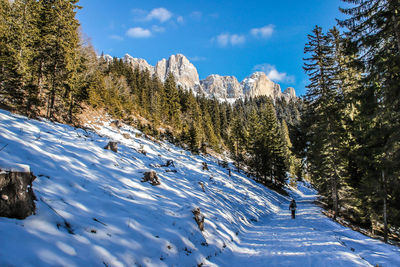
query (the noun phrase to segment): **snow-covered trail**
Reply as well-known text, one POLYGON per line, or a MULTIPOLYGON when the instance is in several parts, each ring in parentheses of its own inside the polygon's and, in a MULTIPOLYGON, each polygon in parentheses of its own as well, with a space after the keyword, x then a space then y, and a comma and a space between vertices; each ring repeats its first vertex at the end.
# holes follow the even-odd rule
POLYGON ((293 195, 297 203, 296 219, 291 219, 288 203, 281 205, 280 212, 260 218, 260 220, 241 233, 241 242, 213 261, 220 266, 229 260, 232 266, 377 266, 400 266, 399 249, 393 246, 387 245, 380 241, 372 239, 332 221, 321 213, 321 209, 313 203, 316 196, 313 191, 301 186, 302 192, 295 190, 299 194, 293 195))

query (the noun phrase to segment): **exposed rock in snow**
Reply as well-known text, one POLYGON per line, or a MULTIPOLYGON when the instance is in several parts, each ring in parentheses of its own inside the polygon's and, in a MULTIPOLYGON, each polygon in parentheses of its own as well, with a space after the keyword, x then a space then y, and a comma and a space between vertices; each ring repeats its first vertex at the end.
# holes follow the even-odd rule
POLYGON ((195 217, 194 218, 196 222, 198 225, 200 231, 204 231, 204 223, 205 217, 201 212, 199 207, 198 207, 194 209, 193 208, 192 213, 193 213, 195 217))
POLYGON ((148 171, 150 172, 145 172, 144 175, 143 180, 142 178, 141 182, 148 182, 152 185, 154 186, 162 184, 159 181, 159 179, 156 172, 154 171, 148 171))
POLYGON ((111 141, 103 148, 109 150, 110 150, 116 153, 118 152, 118 143, 116 142, 111 141))

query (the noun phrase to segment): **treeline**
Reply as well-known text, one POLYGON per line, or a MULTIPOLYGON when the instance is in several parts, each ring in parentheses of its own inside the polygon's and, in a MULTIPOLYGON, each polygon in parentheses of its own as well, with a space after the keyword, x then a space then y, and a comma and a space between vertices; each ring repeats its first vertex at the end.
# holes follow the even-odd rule
POLYGON ((75 17, 77 0, 68 1, 62 0, 47 1, 23 0, 12 1, 0 0, 0 97, 2 104, 6 103, 11 109, 22 110, 31 117, 43 112, 47 117, 52 118, 57 114, 61 114, 70 121, 76 106, 76 102, 85 97, 82 93, 85 92, 85 58, 78 31, 79 23, 75 17))
POLYGON ((309 175, 319 191, 326 199, 334 211, 334 216, 342 215, 355 222, 371 229, 383 232, 386 242, 390 227, 400 227, 400 94, 400 2, 387 0, 342 0, 352 7, 340 9, 348 18, 338 22, 344 33, 342 33, 335 27, 325 32, 317 25, 308 38, 308 42, 305 48, 306 57, 304 68, 310 80, 306 97, 301 129, 306 137, 306 164, 309 175))
POLYGON ((122 60, 115 58, 111 61, 97 56, 93 48, 82 36, 79 31, 79 21, 75 18, 76 10, 80 8, 77 0, 0 0, 0 102, 2 107, 31 117, 44 116, 50 119, 70 123, 76 123, 75 118, 86 106, 105 110, 114 117, 136 126, 146 133, 159 138, 166 138, 189 149, 195 153, 206 152, 210 148, 218 152, 230 151, 238 166, 265 183, 272 183, 280 187, 284 184, 288 171, 293 175, 301 172, 301 162, 293 151, 298 147, 296 142, 292 145, 291 138, 298 139, 298 126, 300 117, 301 101, 272 100, 265 97, 241 100, 232 105, 207 98, 182 89, 177 85, 172 74, 163 83, 148 72, 136 69, 122 60))

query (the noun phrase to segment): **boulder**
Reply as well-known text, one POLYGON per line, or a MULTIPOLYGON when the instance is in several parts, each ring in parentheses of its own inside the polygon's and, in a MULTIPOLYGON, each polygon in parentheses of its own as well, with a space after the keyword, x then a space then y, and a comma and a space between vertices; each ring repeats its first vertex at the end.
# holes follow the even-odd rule
POLYGON ((5 165, 0 163, 0 216, 3 217, 23 219, 31 215, 35 212, 35 205, 34 200, 36 200, 32 187, 32 183, 36 177, 30 172, 29 166, 18 164, 9 164, 5 165))
POLYGON ((118 143, 116 142, 110 141, 104 148, 104 149, 111 150, 116 153, 118 152, 118 143))

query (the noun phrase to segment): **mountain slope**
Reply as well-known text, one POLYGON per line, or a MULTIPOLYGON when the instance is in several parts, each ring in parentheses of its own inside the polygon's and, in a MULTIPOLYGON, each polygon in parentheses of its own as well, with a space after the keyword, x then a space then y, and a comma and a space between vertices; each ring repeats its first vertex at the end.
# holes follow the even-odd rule
POLYGON ((46 121, 35 121, 0 110, 0 156, 11 162, 28 164, 37 178, 32 185, 38 199, 36 214, 24 220, 0 218, 0 235, 5 242, 0 242, 0 266, 172 266, 194 266, 202 263, 208 266, 223 265, 227 266, 262 265, 270 261, 272 265, 292 265, 298 259, 312 264, 326 261, 328 266, 337 265, 349 265, 362 266, 376 263, 395 266, 400 263, 399 249, 362 236, 330 221, 321 215, 318 209, 309 202, 301 204, 304 194, 310 194, 314 197, 315 191, 306 188, 290 193, 299 200, 300 211, 298 220, 290 220, 286 210, 289 199, 274 192, 233 171, 230 178, 227 170, 217 165, 215 158, 195 156, 170 144, 153 142, 141 136, 140 132, 127 126, 117 129, 110 126, 110 121, 92 121, 90 126, 97 130, 98 134, 88 131, 46 121), (144 171, 156 170, 162 185, 156 186, 141 182, 144 171), (204 232, 200 232, 193 218, 192 210, 199 206, 206 218, 204 232), (102 149, 110 139, 120 142, 118 153, 102 149), (175 167, 162 167, 170 158, 174 161, 175 167), (202 170, 202 163, 207 161, 210 171, 202 170), (331 248, 338 253, 326 253, 331 248), (138 153, 143 148, 148 154, 138 153), (349 250, 350 245, 355 251, 349 250))

